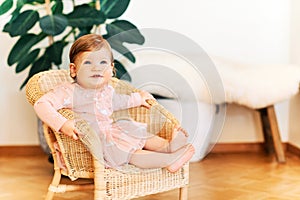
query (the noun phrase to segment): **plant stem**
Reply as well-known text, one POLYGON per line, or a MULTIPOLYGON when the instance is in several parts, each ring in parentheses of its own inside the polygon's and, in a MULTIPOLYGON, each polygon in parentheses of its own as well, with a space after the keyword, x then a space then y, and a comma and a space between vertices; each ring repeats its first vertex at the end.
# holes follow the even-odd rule
MULTIPOLYGON (((96 10, 100 10, 101 8, 100 0, 96 0, 95 2, 95 6, 96 10)), ((95 33, 97 33, 101 35, 101 26, 99 25, 97 25, 95 29, 95 33)))
MULTIPOLYGON (((47 15, 51 15, 52 14, 50 6, 50 0, 45 0, 45 6, 47 15)), ((49 43, 49 45, 53 44, 54 41, 53 36, 49 35, 48 37, 49 43)))
POLYGON ((98 10, 102 9, 101 8, 100 0, 96 0, 95 4, 95 8, 98 10))

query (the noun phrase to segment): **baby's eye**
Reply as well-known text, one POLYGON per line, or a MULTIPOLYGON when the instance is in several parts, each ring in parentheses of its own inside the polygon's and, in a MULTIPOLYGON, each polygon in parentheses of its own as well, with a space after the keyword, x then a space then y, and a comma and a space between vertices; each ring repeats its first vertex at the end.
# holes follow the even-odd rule
POLYGON ((84 61, 84 64, 91 64, 91 62, 89 61, 84 61))
POLYGON ((99 63, 103 65, 105 64, 105 66, 108 62, 104 60, 99 63))

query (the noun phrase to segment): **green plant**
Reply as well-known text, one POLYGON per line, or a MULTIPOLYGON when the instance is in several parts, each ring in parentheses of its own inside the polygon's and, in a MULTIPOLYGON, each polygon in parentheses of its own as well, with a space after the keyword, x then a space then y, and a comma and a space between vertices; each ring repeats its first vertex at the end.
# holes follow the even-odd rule
MULTIPOLYGON (((21 89, 25 86, 30 77, 39 72, 51 69, 56 65, 59 69, 62 62, 63 49, 77 38, 83 35, 97 31, 101 25, 107 32, 102 36, 108 40, 113 49, 119 52, 132 62, 135 62, 135 57, 123 43, 143 44, 145 39, 135 25, 128 21, 119 19, 119 18, 126 10, 131 0, 94 0, 88 0, 88 2, 81 4, 77 4, 75 0, 70 1, 56 0, 18 0, 14 2, 14 0, 5 0, 0 6, 0 16, 8 12, 12 18, 4 25, 3 32, 7 32, 12 37, 19 37, 17 41, 10 51, 7 61, 9 66, 16 65, 15 72, 19 73, 30 67, 28 75, 20 88, 21 89), (65 12, 67 7, 71 12, 65 12)), ((116 76, 119 77, 126 75, 126 79, 130 79, 126 69, 119 61, 115 60, 116 72, 116 76)))

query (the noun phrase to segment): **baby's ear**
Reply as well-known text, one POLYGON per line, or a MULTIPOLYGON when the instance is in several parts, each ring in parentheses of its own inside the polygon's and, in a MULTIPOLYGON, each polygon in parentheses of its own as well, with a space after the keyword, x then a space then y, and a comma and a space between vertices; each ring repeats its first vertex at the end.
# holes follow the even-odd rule
POLYGON ((76 76, 77 70, 76 69, 76 65, 74 63, 70 63, 69 67, 70 71, 70 76, 73 78, 77 77, 76 76))
POLYGON ((114 62, 112 62, 111 67, 112 76, 115 76, 116 75, 116 71, 114 62))

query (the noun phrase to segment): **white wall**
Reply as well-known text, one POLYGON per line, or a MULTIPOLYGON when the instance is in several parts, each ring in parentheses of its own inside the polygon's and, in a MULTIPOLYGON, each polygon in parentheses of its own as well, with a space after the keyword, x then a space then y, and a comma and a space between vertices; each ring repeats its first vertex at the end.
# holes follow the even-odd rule
POLYGON ((299 38, 300 30, 300 1, 298 0, 291 0, 291 11, 290 9, 291 15, 290 13, 291 17, 290 24, 291 24, 290 29, 290 57, 291 63, 296 64, 300 64, 300 55, 299 57, 300 49, 300 36, 299 38))
POLYGON ((194 0, 178 1, 170 0, 158 1, 160 0, 145 1, 133 0, 129 8, 124 15, 123 19, 129 19, 140 28, 160 28, 173 30, 183 34, 192 39, 210 53, 239 61, 254 63, 289 63, 289 1, 283 0, 228 0, 224 1, 220 0, 194 0))
MULTIPOLYGON (((122 18, 131 21, 140 28, 160 28, 167 29, 181 33, 195 41, 209 53, 242 62, 262 64, 267 63, 287 64, 290 60, 289 43, 290 45, 290 1, 282 0, 229 0, 225 1, 221 0, 188 0, 184 1, 174 0, 166 0, 162 1, 156 0, 148 1, 132 0, 127 11, 122 18)), ((1 75, 0 103, 1 113, 0 136, 0 145, 37 144, 38 142, 36 132, 36 118, 31 107, 25 100, 24 92, 17 90, 27 74, 14 74, 14 68, 9 68, 6 63, 7 54, 13 43, 12 39, 4 33, 0 33, 1 75)), ((257 128, 253 127, 254 119, 251 112, 243 108, 237 107, 230 107, 229 114, 225 125, 223 134, 220 141, 227 142, 239 142, 258 141, 262 138, 256 132, 257 128)), ((287 106, 283 105, 277 110, 284 115, 280 119, 281 128, 285 139, 287 138, 287 118, 285 117, 287 106)))
MULTIPOLYGON (((291 0, 291 19, 290 40, 290 57, 291 63, 300 65, 300 11, 300 1, 296 0, 291 0)), ((298 95, 291 99, 289 113, 290 111, 289 132, 289 142, 294 145, 300 148, 300 125, 299 121, 300 117, 300 95, 298 95)))
POLYGON ((13 46, 13 40, 8 37, 5 33, 0 33, 0 39, 1 43, 0 48, 0 54, 2 59, 0 61, 0 86, 0 108, 1 112, 0 129, 0 145, 9 145, 38 144, 38 141, 36 127, 37 127, 36 122, 37 119, 34 114, 32 108, 26 100, 24 91, 20 91, 19 88, 23 82, 26 77, 26 73, 15 75, 13 67, 8 67, 6 60, 8 54, 8 50, 13 46))

